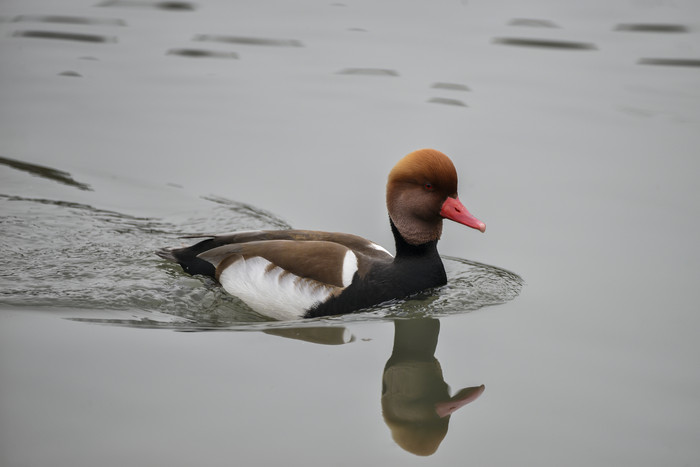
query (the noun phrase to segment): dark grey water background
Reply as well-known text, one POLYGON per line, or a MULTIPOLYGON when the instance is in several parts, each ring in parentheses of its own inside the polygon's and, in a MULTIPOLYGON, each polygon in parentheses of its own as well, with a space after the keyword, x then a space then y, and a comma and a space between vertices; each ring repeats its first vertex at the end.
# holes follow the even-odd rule
MULTIPOLYGON (((43 1, 3 1, 0 14, 0 464, 10 466, 177 465, 696 465, 700 459, 699 315, 695 289, 699 277, 700 17, 698 2, 325 2, 237 2, 43 1), (179 242, 177 234, 281 226, 352 232, 391 247, 384 202, 385 176, 401 155, 421 147, 434 147, 452 156, 460 175, 460 198, 488 227, 485 235, 447 224, 441 246, 452 282, 447 288, 365 314, 295 326, 266 323, 208 282, 187 277, 149 253, 155 248, 179 242), (399 389, 411 394, 449 383, 449 395, 485 384, 483 395, 451 415, 447 432, 430 458, 414 456, 407 434, 381 414, 398 387, 387 381, 414 381, 399 389), (406 332, 407 322, 422 351, 410 356, 397 350, 406 332)), ((400 412, 422 424, 434 400, 427 397, 400 412)), ((416 438, 436 440, 435 430, 416 438)))

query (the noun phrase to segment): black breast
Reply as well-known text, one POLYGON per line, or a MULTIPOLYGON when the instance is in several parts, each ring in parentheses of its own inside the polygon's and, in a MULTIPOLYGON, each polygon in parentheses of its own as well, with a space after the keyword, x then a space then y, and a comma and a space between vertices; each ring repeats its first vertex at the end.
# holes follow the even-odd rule
POLYGON ((399 247, 397 240, 397 255, 393 262, 375 264, 363 278, 356 277, 352 284, 341 293, 318 305, 307 312, 306 318, 343 314, 356 311, 394 299, 400 299, 430 288, 436 287, 446 284, 446 276, 444 268, 436 247, 437 241, 415 246, 406 244, 399 247))

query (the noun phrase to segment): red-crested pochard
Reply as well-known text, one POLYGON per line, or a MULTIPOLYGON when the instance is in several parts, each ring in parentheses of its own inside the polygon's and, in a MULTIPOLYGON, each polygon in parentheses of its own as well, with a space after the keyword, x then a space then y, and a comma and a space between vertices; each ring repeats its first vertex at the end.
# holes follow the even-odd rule
POLYGON ((446 218, 484 232, 485 225, 467 211, 457 196, 458 177, 454 165, 446 155, 434 149, 421 149, 407 155, 398 162, 389 174, 386 195, 387 206, 396 248, 396 257, 375 243, 351 234, 300 230, 258 231, 190 237, 206 239, 190 247, 161 249, 157 255, 181 265, 186 272, 211 276, 217 280, 227 292, 239 298, 258 313, 277 319, 308 318, 352 312, 393 299, 402 298, 429 288, 444 285, 448 279, 436 247, 442 231, 442 219, 446 218))

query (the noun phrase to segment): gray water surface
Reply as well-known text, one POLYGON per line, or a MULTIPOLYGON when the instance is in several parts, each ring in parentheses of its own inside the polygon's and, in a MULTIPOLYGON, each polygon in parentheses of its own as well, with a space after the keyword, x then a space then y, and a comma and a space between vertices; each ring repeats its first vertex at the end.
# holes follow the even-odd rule
POLYGON ((2 466, 243 465, 696 465, 700 459, 699 313, 695 290, 700 269, 700 190, 698 186, 700 134, 700 8, 696 2, 326 2, 37 1, 4 1, 0 9, 0 460, 2 466), (383 196, 387 173, 400 157, 420 147, 433 147, 451 156, 460 176, 460 200, 488 226, 485 234, 448 223, 439 246, 450 279, 447 286, 358 314, 296 323, 268 322, 207 279, 191 277, 152 254, 158 248, 179 244, 185 234, 288 227, 355 233, 393 249, 383 196))

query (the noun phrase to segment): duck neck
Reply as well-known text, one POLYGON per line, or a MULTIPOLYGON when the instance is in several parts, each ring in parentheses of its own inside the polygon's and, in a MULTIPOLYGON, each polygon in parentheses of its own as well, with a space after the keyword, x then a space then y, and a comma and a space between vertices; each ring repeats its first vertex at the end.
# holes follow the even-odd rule
POLYGON ((396 253, 395 260, 400 261, 410 259, 424 258, 429 259, 435 258, 441 263, 437 248, 437 240, 431 241, 418 245, 414 245, 407 242, 401 234, 392 220, 390 218, 390 223, 396 246, 396 253))

